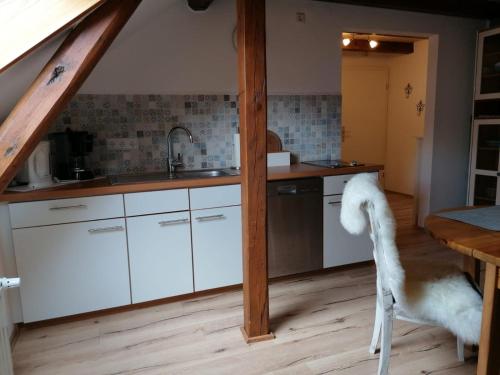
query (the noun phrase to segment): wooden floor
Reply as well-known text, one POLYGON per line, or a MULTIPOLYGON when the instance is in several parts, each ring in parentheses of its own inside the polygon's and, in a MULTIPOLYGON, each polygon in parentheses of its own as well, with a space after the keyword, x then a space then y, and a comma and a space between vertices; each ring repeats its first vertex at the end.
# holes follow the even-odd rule
MULTIPOLYGON (((242 293, 237 291, 90 319, 41 328, 23 328, 14 350, 15 374, 239 374, 375 374, 379 355, 369 355, 368 350, 374 316, 375 298, 375 267, 365 265, 346 270, 340 270, 310 277, 300 277, 273 283, 270 289, 270 310, 273 330, 276 335, 274 340, 250 345, 244 344, 240 330, 242 319, 242 293)), ((445 330, 396 321, 394 330, 391 374, 424 374, 455 375, 475 373, 475 358, 470 358, 464 363, 457 362, 455 338, 445 330)), ((390 194, 390 200, 399 224, 398 237, 402 257, 421 257, 431 253, 433 258, 451 262, 461 262, 461 258, 439 245, 422 231, 412 227, 412 198, 390 194)))

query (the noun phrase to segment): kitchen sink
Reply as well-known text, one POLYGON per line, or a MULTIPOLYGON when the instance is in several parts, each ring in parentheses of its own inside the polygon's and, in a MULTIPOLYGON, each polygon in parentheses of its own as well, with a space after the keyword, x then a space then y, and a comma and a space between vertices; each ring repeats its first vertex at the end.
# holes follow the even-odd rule
POLYGON ((235 175, 228 172, 229 171, 222 170, 216 169, 218 170, 211 170, 181 171, 176 173, 176 178, 196 178, 215 177, 219 177, 235 175))
POLYGON ((139 174, 117 175, 107 176, 111 185, 115 185, 139 183, 165 181, 183 179, 206 178, 230 176, 234 176, 239 175, 238 171, 226 169, 207 169, 205 170, 184 170, 176 172, 173 177, 170 177, 168 173, 164 172, 160 172, 139 174))

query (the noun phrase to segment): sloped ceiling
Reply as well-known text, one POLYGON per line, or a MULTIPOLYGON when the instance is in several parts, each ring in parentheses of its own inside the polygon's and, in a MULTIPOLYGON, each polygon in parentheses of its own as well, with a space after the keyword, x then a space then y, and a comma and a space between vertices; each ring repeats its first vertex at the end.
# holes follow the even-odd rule
POLYGON ((70 27, 101 5, 106 0, 46 0, 42 1, 30 0, 3 0, 0 4, 0 44, 1 48, 0 61, 0 73, 24 57, 42 43, 54 37, 70 27))

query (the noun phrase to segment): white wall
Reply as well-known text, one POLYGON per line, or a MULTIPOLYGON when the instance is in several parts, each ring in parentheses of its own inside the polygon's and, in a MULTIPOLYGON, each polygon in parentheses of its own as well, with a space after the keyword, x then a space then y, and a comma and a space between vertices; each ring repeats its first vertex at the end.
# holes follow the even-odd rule
MULTIPOLYGON (((431 95, 427 95, 427 111, 435 105, 435 118, 426 113, 426 142, 423 146, 425 155, 423 170, 424 192, 428 197, 423 202, 424 211, 465 204, 474 51, 476 30, 485 26, 482 21, 450 17, 302 0, 273 0, 267 2, 268 72, 269 92, 274 93, 340 93, 341 31, 352 30, 394 34, 431 36, 429 66, 436 77, 436 85, 430 85, 431 95), (296 11, 306 12, 306 24, 295 23, 296 11)), ((231 0, 216 0, 206 13, 194 13, 187 9, 185 0, 144 0, 136 14, 83 87, 83 93, 206 93, 237 92, 236 54, 232 46, 232 30, 235 24, 235 2, 231 0)), ((34 73, 50 53, 49 49, 30 57, 0 75, 0 118, 4 118, 13 103, 34 77, 34 73)))

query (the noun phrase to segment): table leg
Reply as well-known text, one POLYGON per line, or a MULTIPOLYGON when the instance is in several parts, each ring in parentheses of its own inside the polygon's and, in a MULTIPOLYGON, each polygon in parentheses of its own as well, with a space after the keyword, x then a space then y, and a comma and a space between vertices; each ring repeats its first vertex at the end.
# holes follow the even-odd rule
POLYGON ((498 375, 500 372, 500 359, 498 355, 500 351, 500 290, 498 289, 499 267, 491 263, 487 263, 486 268, 483 303, 483 310, 478 362, 477 375, 498 375))
POLYGON ((480 285, 480 266, 481 264, 479 260, 467 255, 464 255, 463 260, 463 265, 464 271, 468 273, 472 278, 479 287, 480 285))

